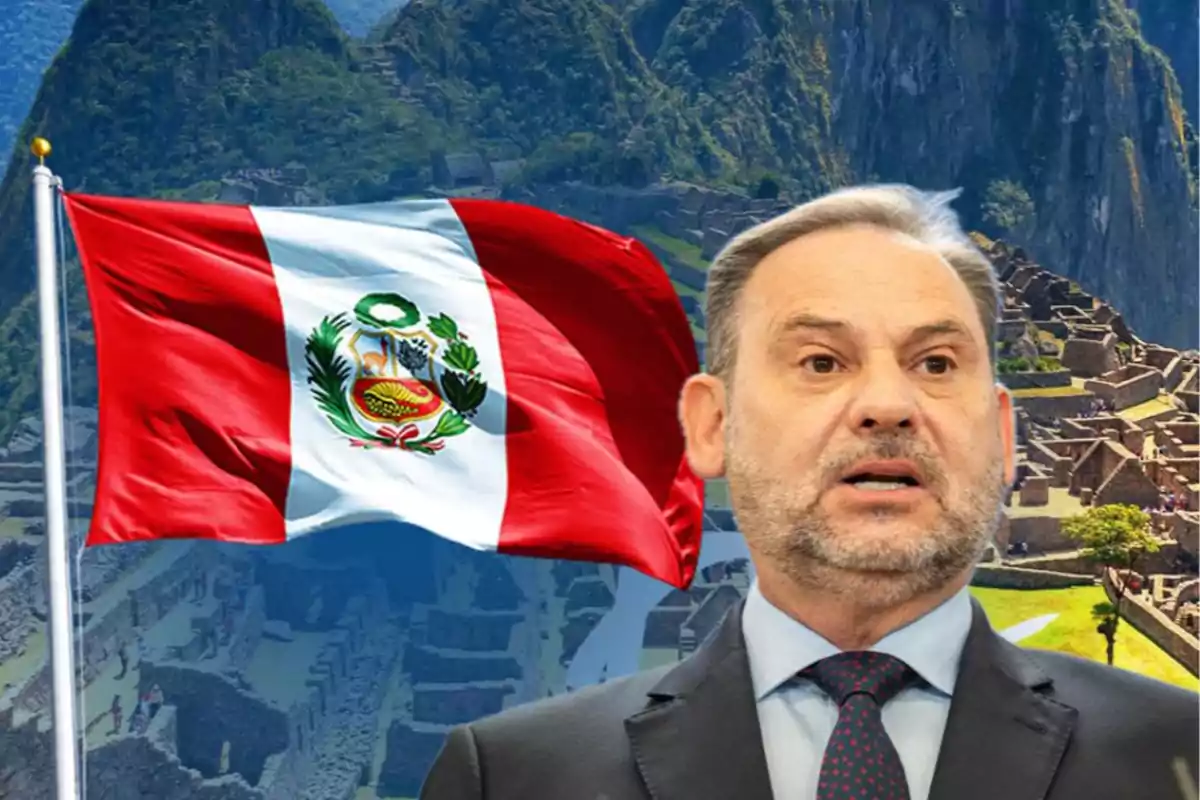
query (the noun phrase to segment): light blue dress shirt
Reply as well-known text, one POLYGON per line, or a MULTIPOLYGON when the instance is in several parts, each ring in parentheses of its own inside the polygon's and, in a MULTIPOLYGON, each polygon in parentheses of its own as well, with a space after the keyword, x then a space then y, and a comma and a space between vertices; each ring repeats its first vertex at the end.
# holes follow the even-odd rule
MULTIPOLYGON (((838 717, 838 706, 813 683, 794 676, 817 661, 840 652, 838 648, 768 602, 754 582, 743 610, 743 627, 767 764, 775 800, 814 800, 824 751, 838 717)), ((907 776, 912 800, 927 800, 947 720, 962 649, 971 624, 972 610, 968 589, 964 589, 923 617, 892 633, 871 649, 900 658, 929 683, 906 688, 882 708, 883 724, 895 746, 907 776)))

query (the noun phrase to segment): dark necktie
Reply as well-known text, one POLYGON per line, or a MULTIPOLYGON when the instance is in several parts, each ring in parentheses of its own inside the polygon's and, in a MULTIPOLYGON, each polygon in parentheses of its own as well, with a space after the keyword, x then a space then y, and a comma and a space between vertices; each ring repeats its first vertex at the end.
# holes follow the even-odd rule
POLYGON ((883 726, 880 708, 917 679, 916 673, 902 661, 889 655, 873 652, 845 652, 822 660, 800 673, 800 677, 810 679, 840 706, 839 717, 826 749, 822 763, 816 800, 909 800, 907 780, 899 757, 883 726))

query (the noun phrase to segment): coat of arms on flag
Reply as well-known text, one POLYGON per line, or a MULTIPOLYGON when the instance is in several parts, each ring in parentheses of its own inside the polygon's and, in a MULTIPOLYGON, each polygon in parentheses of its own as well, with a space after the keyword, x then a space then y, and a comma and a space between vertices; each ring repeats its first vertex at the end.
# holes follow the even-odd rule
POLYGON ((442 313, 426 319, 413 301, 394 293, 365 294, 353 309, 353 321, 344 313, 322 319, 305 343, 308 379, 314 399, 335 430, 348 437, 352 446, 393 448, 430 455, 444 448, 446 439, 466 432, 471 418, 487 395, 487 383, 479 371, 479 356, 453 318, 442 313))

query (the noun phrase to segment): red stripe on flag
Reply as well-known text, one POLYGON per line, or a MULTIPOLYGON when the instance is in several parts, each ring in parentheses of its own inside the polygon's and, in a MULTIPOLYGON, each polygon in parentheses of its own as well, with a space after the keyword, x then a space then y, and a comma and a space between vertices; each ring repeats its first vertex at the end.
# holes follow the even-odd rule
POLYGON ((167 538, 204 538, 259 544, 285 541, 284 515, 290 477, 290 384, 282 310, 267 249, 247 207, 116 198, 66 193, 65 201, 85 274, 95 327, 99 400, 99 456, 94 510, 87 545, 167 538))
POLYGON ((703 484, 686 465, 677 413, 678 394, 685 379, 699 369, 692 332, 667 274, 641 243, 555 214, 522 205, 492 201, 452 200, 486 275, 494 302, 507 391, 507 455, 509 495, 498 549, 510 554, 627 564, 678 587, 687 586, 694 576, 702 532, 703 484))

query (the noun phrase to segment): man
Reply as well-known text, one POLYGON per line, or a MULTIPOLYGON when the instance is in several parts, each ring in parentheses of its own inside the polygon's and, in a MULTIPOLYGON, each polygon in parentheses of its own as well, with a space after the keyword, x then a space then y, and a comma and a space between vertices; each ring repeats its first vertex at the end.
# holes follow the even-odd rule
POLYGON ((1142 800, 1178 798, 1197 770, 1197 695, 1091 661, 1016 648, 995 634, 967 591, 969 577, 998 526, 1004 494, 1016 475, 1011 396, 994 380, 993 347, 999 288, 989 262, 960 230, 946 194, 930 195, 902 186, 847 189, 813 201, 739 235, 716 257, 707 279, 708 372, 688 379, 679 402, 690 464, 705 479, 724 476, 757 573, 752 591, 697 651, 682 662, 507 711, 452 731, 421 792, 423 800, 849 800, 1142 800))

